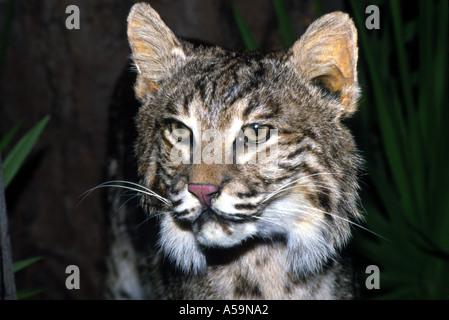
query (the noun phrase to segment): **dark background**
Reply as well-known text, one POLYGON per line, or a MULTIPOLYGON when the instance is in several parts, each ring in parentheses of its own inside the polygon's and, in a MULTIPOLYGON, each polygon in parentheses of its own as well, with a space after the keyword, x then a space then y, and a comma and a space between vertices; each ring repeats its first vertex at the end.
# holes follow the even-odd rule
MULTIPOLYGON (((130 53, 126 37, 126 19, 130 8, 136 1, 112 0, 13 0, 13 14, 6 51, 3 71, 0 75, 0 137, 22 120, 19 137, 47 114, 51 119, 26 163, 6 192, 13 255, 14 261, 40 256, 44 257, 41 261, 16 274, 17 290, 47 288, 44 292, 34 297, 48 299, 82 299, 101 298, 106 244, 104 198, 101 191, 95 192, 78 205, 82 193, 106 180, 105 173, 108 137, 108 111, 119 76, 127 66, 130 53), (65 268, 72 264, 79 266, 81 275, 81 290, 70 290, 65 289, 65 268), (68 30, 64 24, 68 16, 65 12, 66 7, 73 4, 80 8, 80 30, 68 30)), ((159 13, 168 26, 179 36, 209 42, 229 48, 244 49, 243 44, 232 14, 230 1, 188 0, 155 0, 149 2, 159 13)), ((271 0, 234 1, 263 49, 280 49, 279 31, 271 0)), ((295 31, 299 37, 315 17, 315 2, 310 0, 298 1, 285 1, 295 31)), ((341 1, 322 1, 325 12, 343 8, 341 1)), ((0 22, 5 21, 9 0, 0 2, 0 22)))

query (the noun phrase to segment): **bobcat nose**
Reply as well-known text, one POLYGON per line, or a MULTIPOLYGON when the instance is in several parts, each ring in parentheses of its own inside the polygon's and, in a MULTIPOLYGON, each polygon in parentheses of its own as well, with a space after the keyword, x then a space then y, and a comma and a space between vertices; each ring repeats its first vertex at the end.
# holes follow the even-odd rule
POLYGON ((199 200, 202 206, 205 207, 210 207, 211 205, 211 199, 213 194, 217 193, 219 189, 215 185, 209 184, 189 184, 188 187, 188 191, 195 195, 199 200))

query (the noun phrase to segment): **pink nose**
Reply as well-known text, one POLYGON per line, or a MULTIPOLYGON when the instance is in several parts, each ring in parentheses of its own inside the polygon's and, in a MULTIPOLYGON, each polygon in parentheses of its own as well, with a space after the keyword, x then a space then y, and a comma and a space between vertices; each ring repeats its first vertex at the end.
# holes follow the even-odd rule
POLYGON ((209 207, 211 206, 211 202, 212 194, 217 193, 219 188, 215 186, 210 184, 189 184, 188 187, 188 191, 195 195, 199 200, 202 206, 205 207, 209 207))

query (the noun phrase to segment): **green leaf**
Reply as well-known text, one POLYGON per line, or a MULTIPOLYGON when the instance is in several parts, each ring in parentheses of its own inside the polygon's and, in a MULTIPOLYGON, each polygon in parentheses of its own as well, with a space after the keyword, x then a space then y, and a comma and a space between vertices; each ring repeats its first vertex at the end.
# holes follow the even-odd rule
POLYGON ((259 47, 255 39, 253 34, 249 28, 240 11, 234 2, 232 2, 231 5, 233 15, 240 33, 245 46, 247 50, 257 50, 259 47))
POLYGON ((37 262, 41 260, 44 257, 38 256, 40 257, 36 257, 18 261, 13 263, 13 270, 15 273, 37 262))
POLYGON ((19 170, 25 160, 31 151, 37 140, 51 117, 47 116, 40 121, 30 130, 27 132, 6 157, 3 164, 3 173, 4 183, 5 189, 13 179, 19 170))
POLYGON ((18 300, 22 300, 36 295, 45 291, 47 290, 44 288, 39 288, 37 289, 31 289, 19 290, 17 293, 17 298, 18 300))
POLYGON ((413 113, 414 108, 414 104, 412 92, 412 87, 410 84, 410 74, 407 61, 408 61, 404 40, 402 26, 403 28, 400 5, 399 1, 391 1, 390 4, 391 14, 393 25, 393 31, 395 38, 395 42, 396 46, 397 54, 396 56, 398 60, 399 70, 401 78, 402 87, 407 109, 409 116, 413 113))
POLYGON ((283 0, 273 0, 273 6, 274 6, 277 18, 281 32, 281 41, 284 48, 288 48, 293 45, 296 39, 294 31, 283 0))
POLYGON ((13 139, 21 125, 21 120, 20 122, 16 124, 13 128, 4 135, 0 141, 0 151, 3 152, 7 147, 12 139, 13 139))

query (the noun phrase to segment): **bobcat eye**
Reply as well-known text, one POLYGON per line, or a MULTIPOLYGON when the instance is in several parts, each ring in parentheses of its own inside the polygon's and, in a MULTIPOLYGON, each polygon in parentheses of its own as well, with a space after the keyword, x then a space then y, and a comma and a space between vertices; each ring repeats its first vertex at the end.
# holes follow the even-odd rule
POLYGON ((173 121, 169 123, 169 131, 173 138, 179 142, 185 141, 189 141, 190 143, 191 132, 189 128, 183 124, 177 121, 173 121))
POLYGON ((243 126, 242 132, 243 130, 243 135, 240 136, 239 140, 251 143, 258 143, 263 142, 269 139, 270 135, 270 131, 271 127, 267 125, 253 124, 251 124, 244 127, 243 126))

